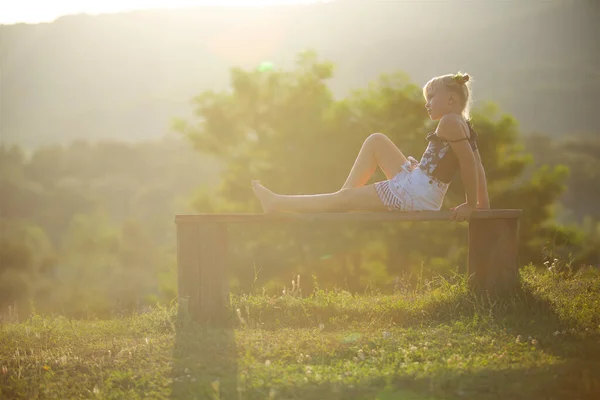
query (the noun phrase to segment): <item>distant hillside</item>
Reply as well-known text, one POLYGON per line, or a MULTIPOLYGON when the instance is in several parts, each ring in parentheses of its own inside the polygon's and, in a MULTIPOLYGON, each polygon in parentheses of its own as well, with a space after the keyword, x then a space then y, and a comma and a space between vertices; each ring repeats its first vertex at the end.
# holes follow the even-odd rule
POLYGON ((0 25, 1 140, 30 147, 53 142, 64 142, 79 137, 136 140, 161 136, 167 133, 171 117, 191 115, 190 97, 208 89, 223 89, 227 87, 230 66, 253 68, 264 60, 271 60, 276 66, 291 67, 297 54, 308 48, 316 49, 321 58, 337 63, 337 71, 330 85, 338 97, 365 85, 383 72, 406 71, 416 83, 422 84, 433 75, 462 70, 473 74, 476 101, 491 100, 519 119, 525 131, 536 131, 557 135, 579 131, 600 133, 596 117, 600 87, 600 55, 595 45, 600 41, 599 10, 596 1, 450 1, 446 2, 374 1, 338 1, 333 3, 260 9, 205 8, 171 11, 144 11, 98 16, 77 15, 60 18, 53 23, 0 25))

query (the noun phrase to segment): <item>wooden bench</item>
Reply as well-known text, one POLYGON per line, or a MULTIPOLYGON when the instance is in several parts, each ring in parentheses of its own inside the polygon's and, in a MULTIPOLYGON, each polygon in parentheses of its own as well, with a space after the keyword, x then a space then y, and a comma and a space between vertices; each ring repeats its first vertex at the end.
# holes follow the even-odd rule
MULTIPOLYGON (((318 222, 344 221, 381 222, 408 221, 450 221, 450 211, 422 211, 418 212, 360 213, 282 214, 213 214, 177 215, 175 219, 177 231, 178 295, 180 307, 183 303, 192 319, 201 322, 209 322, 218 320, 227 313, 229 297, 228 233, 226 227, 230 224, 265 222, 288 223, 301 221, 318 222)), ((469 222, 468 241, 468 271, 470 285, 476 290, 502 291, 514 287, 518 282, 518 233, 521 210, 505 209, 479 210, 474 212, 469 222)))

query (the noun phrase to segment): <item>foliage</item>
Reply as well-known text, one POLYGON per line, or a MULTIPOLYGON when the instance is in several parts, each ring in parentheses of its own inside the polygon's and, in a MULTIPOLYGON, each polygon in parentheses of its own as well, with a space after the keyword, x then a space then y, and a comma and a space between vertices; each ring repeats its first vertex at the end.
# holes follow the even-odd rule
POLYGON ((105 317, 142 308, 157 301, 168 301, 175 296, 176 284, 173 215, 190 209, 185 203, 188 195, 199 185, 210 191, 219 165, 206 157, 201 159, 180 139, 166 138, 160 141, 134 144, 111 141, 92 143, 80 140, 65 146, 45 146, 27 154, 18 146, 0 145, 0 217, 2 221, 0 237, 0 310, 6 314, 9 305, 22 319, 28 316, 32 305, 39 313, 58 313, 70 316, 96 315, 105 317))

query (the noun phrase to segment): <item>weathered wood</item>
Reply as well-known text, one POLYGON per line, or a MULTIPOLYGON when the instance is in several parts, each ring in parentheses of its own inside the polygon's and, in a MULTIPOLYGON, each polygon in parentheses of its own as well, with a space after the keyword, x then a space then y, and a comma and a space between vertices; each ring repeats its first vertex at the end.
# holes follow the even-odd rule
MULTIPOLYGON (((263 214, 259 213, 207 214, 183 215, 177 215, 175 219, 176 223, 198 223, 213 222, 226 223, 273 222, 316 221, 373 222, 414 221, 441 221, 450 220, 451 215, 451 211, 416 211, 414 212, 359 212, 325 213, 308 214, 294 213, 263 214)), ((508 209, 495 209, 493 210, 480 210, 474 211, 471 218, 475 220, 484 219, 510 219, 519 218, 521 214, 521 210, 508 209)))
POLYGON ((199 249, 198 245, 199 239, 199 224, 177 224, 177 252, 178 274, 178 300, 180 313, 184 315, 192 315, 197 312, 199 287, 199 249))
POLYGON ((197 311, 193 313, 193 319, 200 321, 219 323, 227 321, 227 310, 229 303, 229 290, 228 241, 226 225, 221 223, 204 223, 197 225, 199 230, 198 241, 198 260, 199 280, 195 281, 199 287, 197 311))
POLYGON ((481 293, 486 291, 497 294, 505 293, 517 287, 518 283, 518 233, 519 221, 516 217, 511 219, 499 219, 473 220, 469 222, 468 267, 469 283, 472 289, 481 293))
POLYGON ((227 250, 227 235, 226 226, 222 224, 210 223, 206 224, 177 224, 178 293, 179 305, 182 312, 188 314, 194 320, 201 322, 218 322, 225 320, 229 301, 227 250))

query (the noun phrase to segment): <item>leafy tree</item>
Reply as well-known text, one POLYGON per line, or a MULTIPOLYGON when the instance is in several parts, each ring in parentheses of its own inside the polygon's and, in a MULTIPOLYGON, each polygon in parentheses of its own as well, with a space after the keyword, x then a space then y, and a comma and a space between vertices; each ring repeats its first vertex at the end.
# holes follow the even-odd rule
POLYGON ((42 295, 45 288, 45 280, 51 277, 56 263, 54 251, 51 244, 43 230, 36 226, 20 222, 4 222, 0 234, 0 311, 5 310, 8 305, 15 305, 20 318, 25 318, 29 312, 32 300, 37 296, 42 295))

